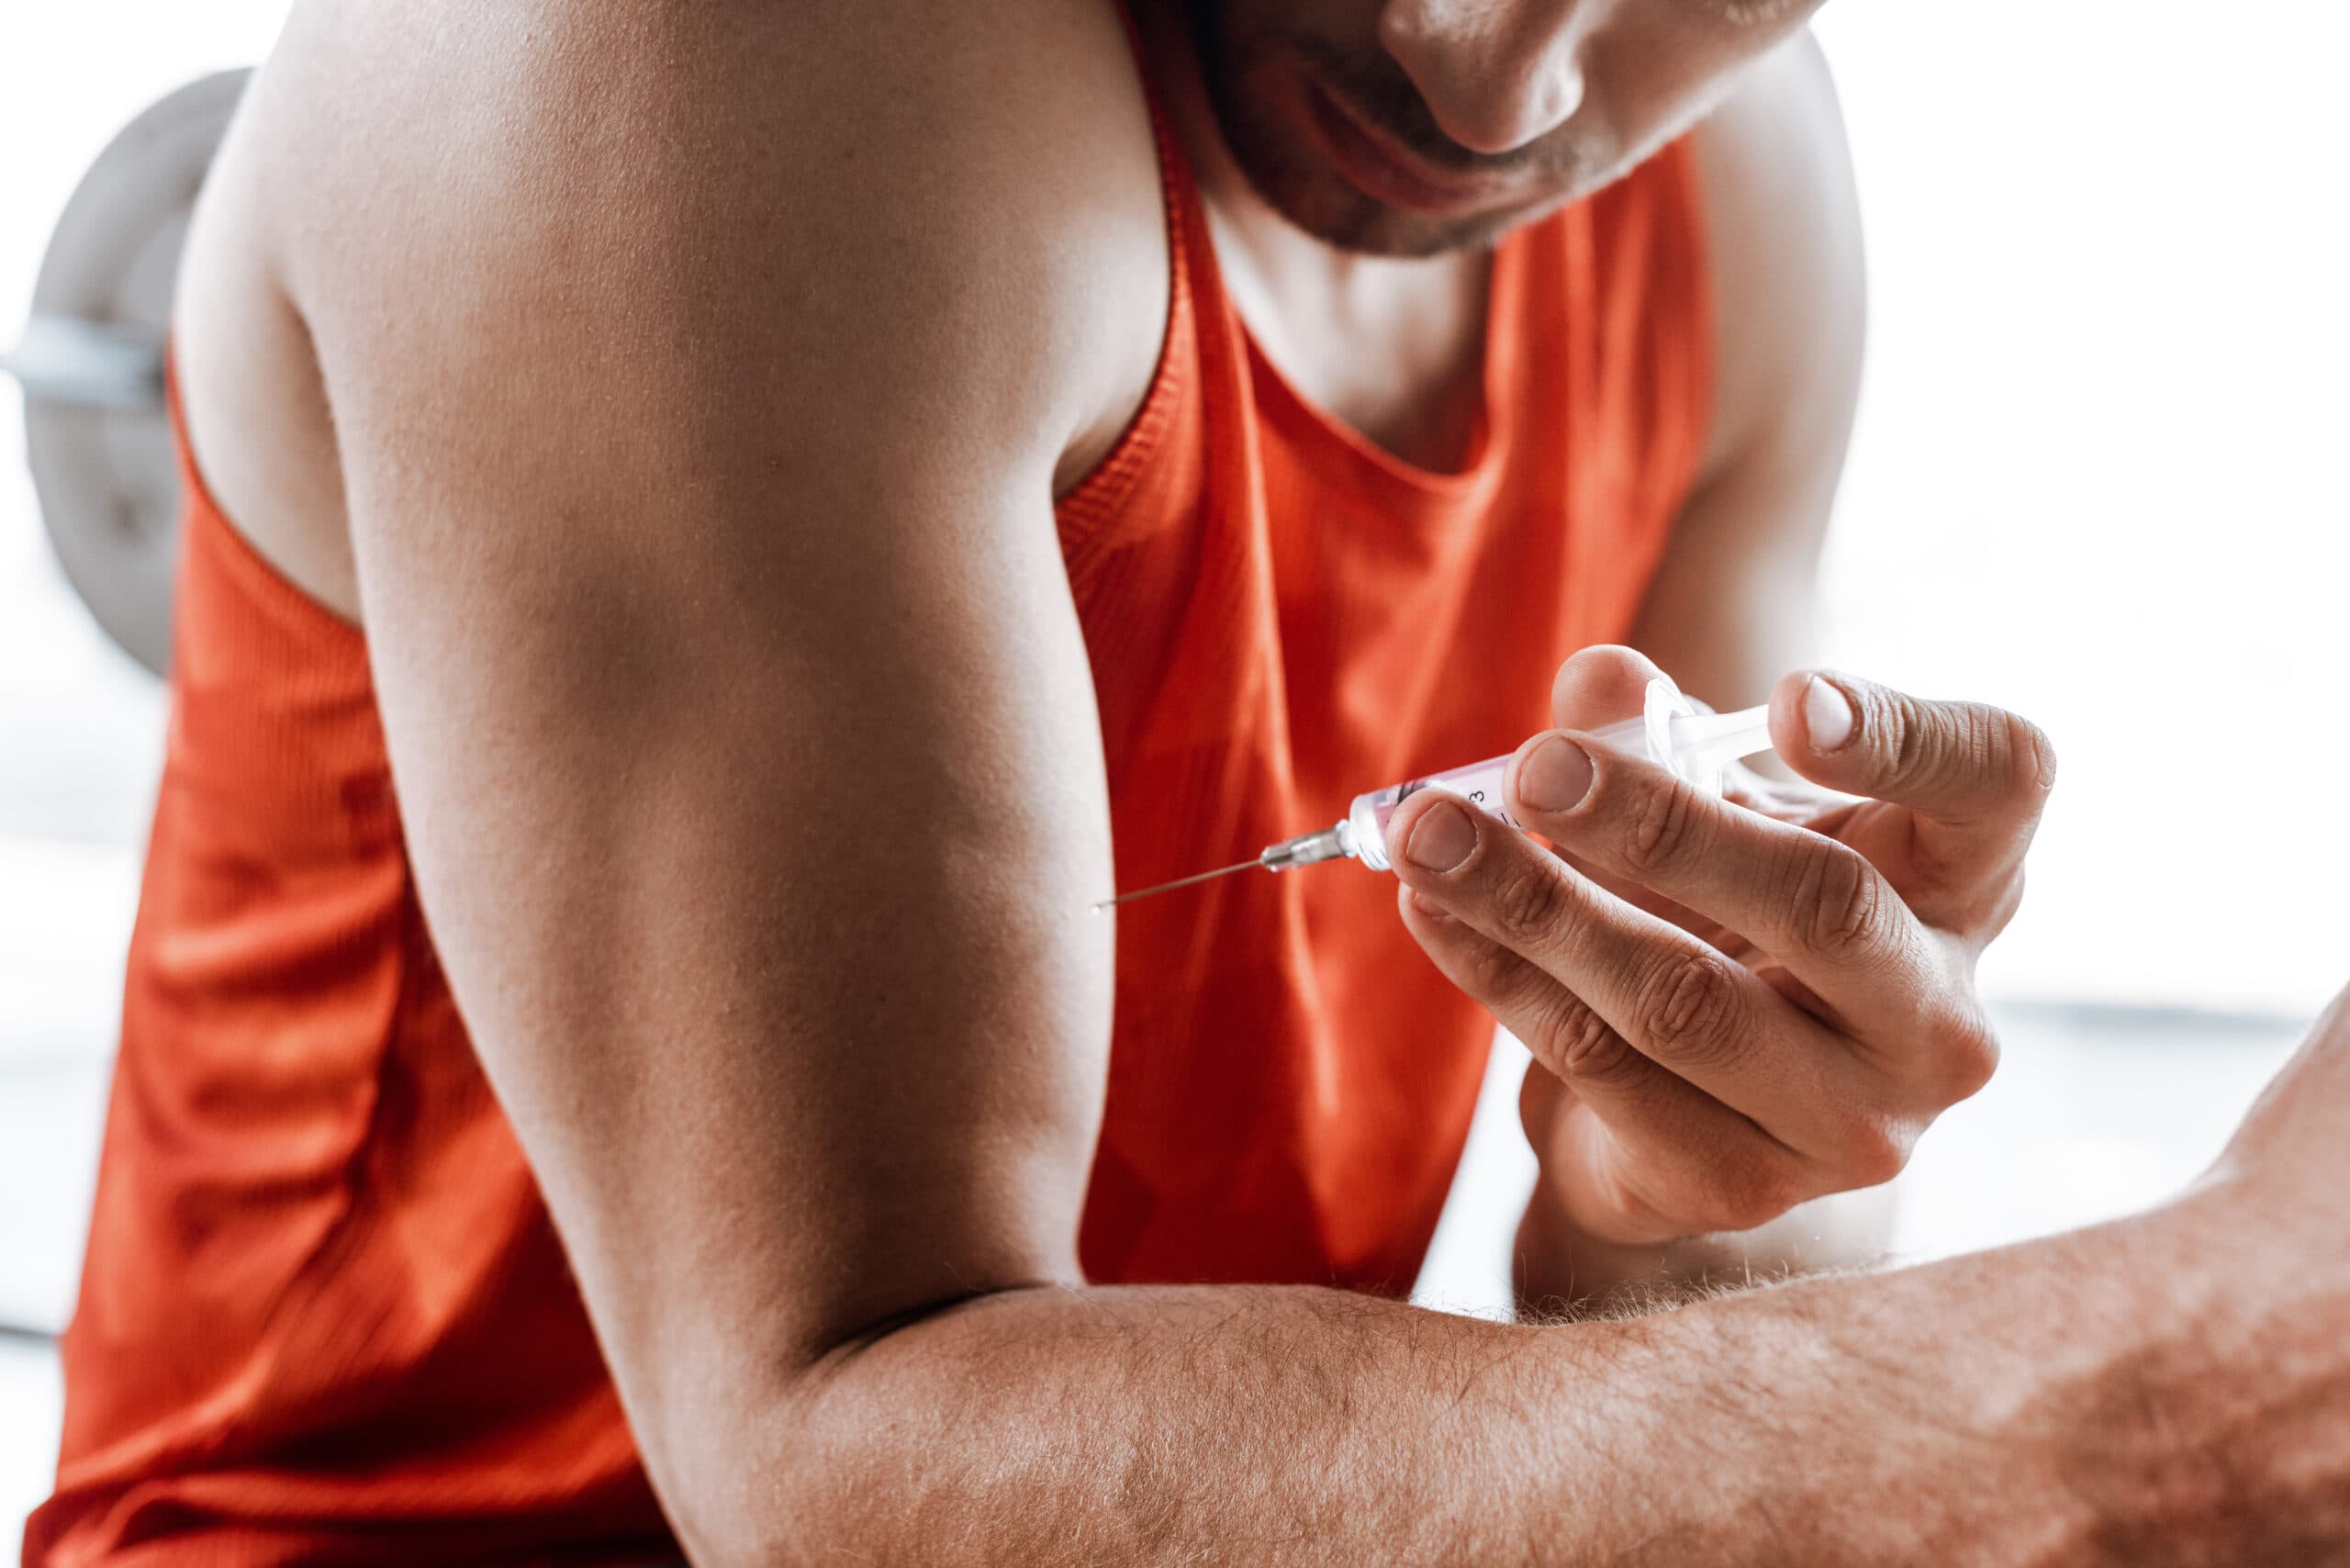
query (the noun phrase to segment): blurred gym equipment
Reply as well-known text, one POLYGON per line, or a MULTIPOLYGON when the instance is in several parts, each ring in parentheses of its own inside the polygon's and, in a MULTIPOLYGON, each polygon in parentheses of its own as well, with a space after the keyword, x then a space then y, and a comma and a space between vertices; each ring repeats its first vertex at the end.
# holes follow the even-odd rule
POLYGON ((178 478, 162 396, 164 348, 180 253, 196 198, 252 72, 237 69, 207 76, 176 90, 140 114, 109 143, 73 191, 46 250, 22 338, 0 361, 24 390, 28 458, 46 530, 68 579, 109 636, 158 676, 167 669, 178 524, 178 478))

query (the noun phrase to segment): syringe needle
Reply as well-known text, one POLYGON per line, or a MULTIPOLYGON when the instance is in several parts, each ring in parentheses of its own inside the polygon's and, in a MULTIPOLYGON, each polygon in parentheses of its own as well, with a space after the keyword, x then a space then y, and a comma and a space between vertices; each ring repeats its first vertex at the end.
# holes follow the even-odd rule
POLYGON ((1091 907, 1095 913, 1129 902, 1260 866, 1262 857, 1253 857, 1227 867, 1197 874, 1173 881, 1128 892, 1096 903, 1091 907))

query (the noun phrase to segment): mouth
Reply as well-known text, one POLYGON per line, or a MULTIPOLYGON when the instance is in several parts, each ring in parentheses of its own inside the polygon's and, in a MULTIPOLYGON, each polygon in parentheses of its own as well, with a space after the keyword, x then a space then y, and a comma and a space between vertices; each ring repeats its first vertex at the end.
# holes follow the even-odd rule
POLYGON ((1349 183, 1373 200, 1432 217, 1459 217, 1498 206, 1508 189, 1508 182, 1490 175, 1466 175, 1435 167, 1372 126, 1357 118, 1318 84, 1308 82, 1304 92, 1309 118, 1326 153, 1349 183))

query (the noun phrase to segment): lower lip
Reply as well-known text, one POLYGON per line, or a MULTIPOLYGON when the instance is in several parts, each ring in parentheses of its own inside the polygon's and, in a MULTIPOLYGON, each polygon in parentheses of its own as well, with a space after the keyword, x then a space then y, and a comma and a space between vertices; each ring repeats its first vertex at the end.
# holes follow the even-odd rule
POLYGON ((1498 190, 1492 182, 1436 183, 1416 174, 1394 158, 1318 88, 1309 84, 1305 92, 1310 116, 1327 151, 1347 179, 1372 199, 1429 216, 1460 216, 1493 206, 1498 190))

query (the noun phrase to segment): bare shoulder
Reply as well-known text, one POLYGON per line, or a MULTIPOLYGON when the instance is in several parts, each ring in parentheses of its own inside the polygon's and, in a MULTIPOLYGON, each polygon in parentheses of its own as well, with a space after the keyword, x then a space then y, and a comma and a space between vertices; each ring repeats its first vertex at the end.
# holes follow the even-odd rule
MULTIPOLYGON (((856 330, 878 351, 958 319, 968 330, 914 346, 943 360, 968 354, 1024 374, 1037 398, 1069 398, 1072 419, 1089 391, 1088 357, 1105 322, 1157 321, 1156 310, 1127 311, 1136 285, 1154 292, 1163 275, 1163 244, 1149 127, 1114 12, 1102 0, 1022 0, 978 7, 945 0, 625 0, 585 7, 564 0, 515 7, 431 6, 446 14, 429 51, 406 43, 416 0, 372 0, 390 21, 387 103, 363 118, 415 139, 415 151, 388 174, 405 196, 386 212, 428 207, 462 230, 466 248, 494 249, 501 233, 524 235, 554 272, 566 254, 620 261, 651 252, 662 291, 715 325, 766 323, 815 308, 865 312, 856 330)), ((336 29, 350 38, 349 6, 335 4, 336 29)))
POLYGON ((1158 345, 1167 278, 1162 206, 1146 100, 1110 0, 1019 0, 979 7, 941 0, 555 0, 487 7, 441 0, 300 0, 222 160, 218 218, 191 241, 191 280, 217 300, 263 265, 293 318, 339 436, 357 406, 571 363, 587 377, 622 360, 630 385, 659 386, 682 400, 755 397, 783 368, 849 408, 860 393, 923 425, 1042 453, 1049 467, 1120 425, 1147 388, 1158 345))
POLYGON ((1717 465, 1774 432, 1797 447, 1841 449, 1841 433, 1857 387, 1866 309, 1861 232, 1851 159, 1829 62, 1807 29, 1759 61, 1731 96, 1705 121, 1696 136, 1708 221, 1718 342, 1718 409, 1711 462, 1717 465))

